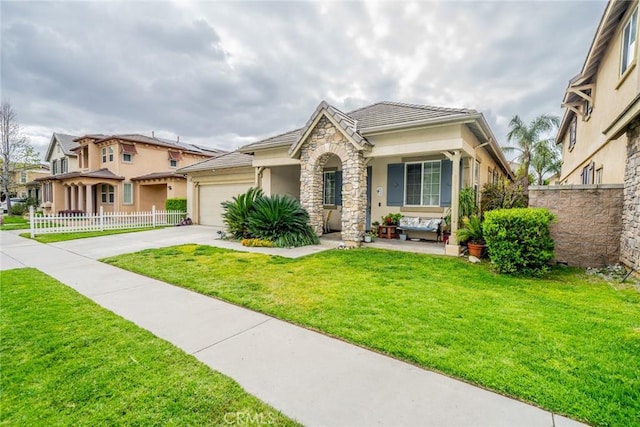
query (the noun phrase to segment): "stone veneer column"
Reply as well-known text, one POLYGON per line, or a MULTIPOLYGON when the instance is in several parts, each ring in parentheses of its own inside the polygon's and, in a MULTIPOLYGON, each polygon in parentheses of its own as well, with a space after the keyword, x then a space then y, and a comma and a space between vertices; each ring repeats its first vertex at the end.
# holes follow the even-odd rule
POLYGON ((625 169, 624 196, 622 216, 622 233, 620 243, 620 260, 625 264, 640 272, 640 161, 640 117, 632 122, 627 130, 627 159, 625 169))
POLYGON ((300 149, 301 177, 301 205, 309 212, 311 226, 318 235, 322 234, 324 221, 323 196, 323 169, 331 154, 339 157, 342 163, 342 189, 337 191, 342 191, 342 240, 349 246, 359 246, 365 230, 366 212, 366 169, 363 154, 324 116, 319 121, 300 149))

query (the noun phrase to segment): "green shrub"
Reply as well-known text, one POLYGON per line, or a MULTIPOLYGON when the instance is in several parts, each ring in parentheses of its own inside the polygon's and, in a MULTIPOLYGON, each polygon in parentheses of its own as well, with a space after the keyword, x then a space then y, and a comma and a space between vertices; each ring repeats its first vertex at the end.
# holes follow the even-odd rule
POLYGON ((254 210, 250 214, 248 219, 249 225, 248 230, 251 237, 272 241, 276 247, 295 247, 319 243, 318 237, 309 225, 309 215, 301 206, 297 200, 289 196, 275 195, 270 197, 262 197, 256 198, 253 204, 254 210))
POLYGON ((489 183, 485 184, 481 192, 481 209, 483 213, 490 210, 516 208, 526 208, 528 204, 528 199, 527 195, 524 191, 522 185, 514 183, 505 179, 494 183, 489 183))
POLYGON ((173 211, 186 212, 187 210, 187 199, 185 198, 168 198, 165 202, 165 209, 168 211, 173 211))
POLYGON ((483 227, 484 236, 491 261, 496 265, 499 272, 511 274, 520 274, 532 276, 540 276, 549 270, 548 262, 553 258, 554 243, 550 236, 549 227, 555 216, 545 208, 515 208, 513 209, 502 209, 486 212, 483 227))
POLYGON ((460 190, 459 197, 459 206, 458 211, 460 220, 465 217, 470 217, 473 215, 478 213, 478 209, 476 199, 476 193, 474 187, 466 187, 460 190))
POLYGON ((28 212, 28 208, 26 204, 24 203, 16 203, 11 205, 11 215, 16 216, 22 216, 26 213, 28 212))
POLYGON ((237 196, 233 197, 231 201, 222 202, 223 212, 223 221, 227 226, 230 233, 237 239, 249 238, 251 236, 248 229, 249 223, 249 217, 254 209, 254 203, 257 199, 262 197, 263 193, 261 189, 252 187, 246 192, 237 196))

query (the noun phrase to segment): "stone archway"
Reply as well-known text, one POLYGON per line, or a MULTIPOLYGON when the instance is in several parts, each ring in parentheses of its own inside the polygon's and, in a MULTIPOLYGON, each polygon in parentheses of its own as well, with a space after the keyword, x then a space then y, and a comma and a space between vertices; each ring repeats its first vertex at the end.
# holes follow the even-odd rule
POLYGON ((336 191, 342 191, 342 239, 349 246, 359 246, 360 242, 365 230, 366 211, 366 169, 363 155, 330 120, 323 116, 300 147, 301 179, 301 205, 306 209, 310 216, 310 224, 318 236, 322 234, 324 218, 323 199, 323 182, 322 175, 323 169, 331 155, 337 156, 342 164, 342 189, 336 191))

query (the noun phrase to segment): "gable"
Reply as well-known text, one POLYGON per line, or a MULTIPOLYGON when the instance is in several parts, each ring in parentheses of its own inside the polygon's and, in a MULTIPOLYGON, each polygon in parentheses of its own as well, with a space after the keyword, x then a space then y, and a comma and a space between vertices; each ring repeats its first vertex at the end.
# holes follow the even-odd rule
POLYGON ((301 131, 301 134, 297 141, 290 147, 289 154, 292 157, 297 157, 302 146, 307 139, 315 129, 323 117, 333 124, 336 130, 342 134, 350 144, 351 143, 357 151, 362 151, 369 142, 357 132, 357 121, 331 106, 323 100, 316 109, 307 123, 301 131))

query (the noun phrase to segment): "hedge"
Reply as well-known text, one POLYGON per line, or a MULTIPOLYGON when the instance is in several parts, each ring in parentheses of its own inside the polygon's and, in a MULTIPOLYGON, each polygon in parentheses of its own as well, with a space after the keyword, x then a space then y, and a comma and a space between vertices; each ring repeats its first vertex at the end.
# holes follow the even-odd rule
POLYGON ((556 219, 551 212, 543 208, 516 208, 489 211, 485 213, 485 220, 483 224, 483 231, 491 261, 495 264, 499 272, 511 274, 520 274, 532 276, 539 276, 547 272, 549 268, 549 263, 553 258, 554 242, 550 236, 549 226, 556 219))
POLYGON ((169 211, 175 211, 186 212, 187 210, 187 199, 185 198, 167 198, 165 204, 165 209, 169 211))

